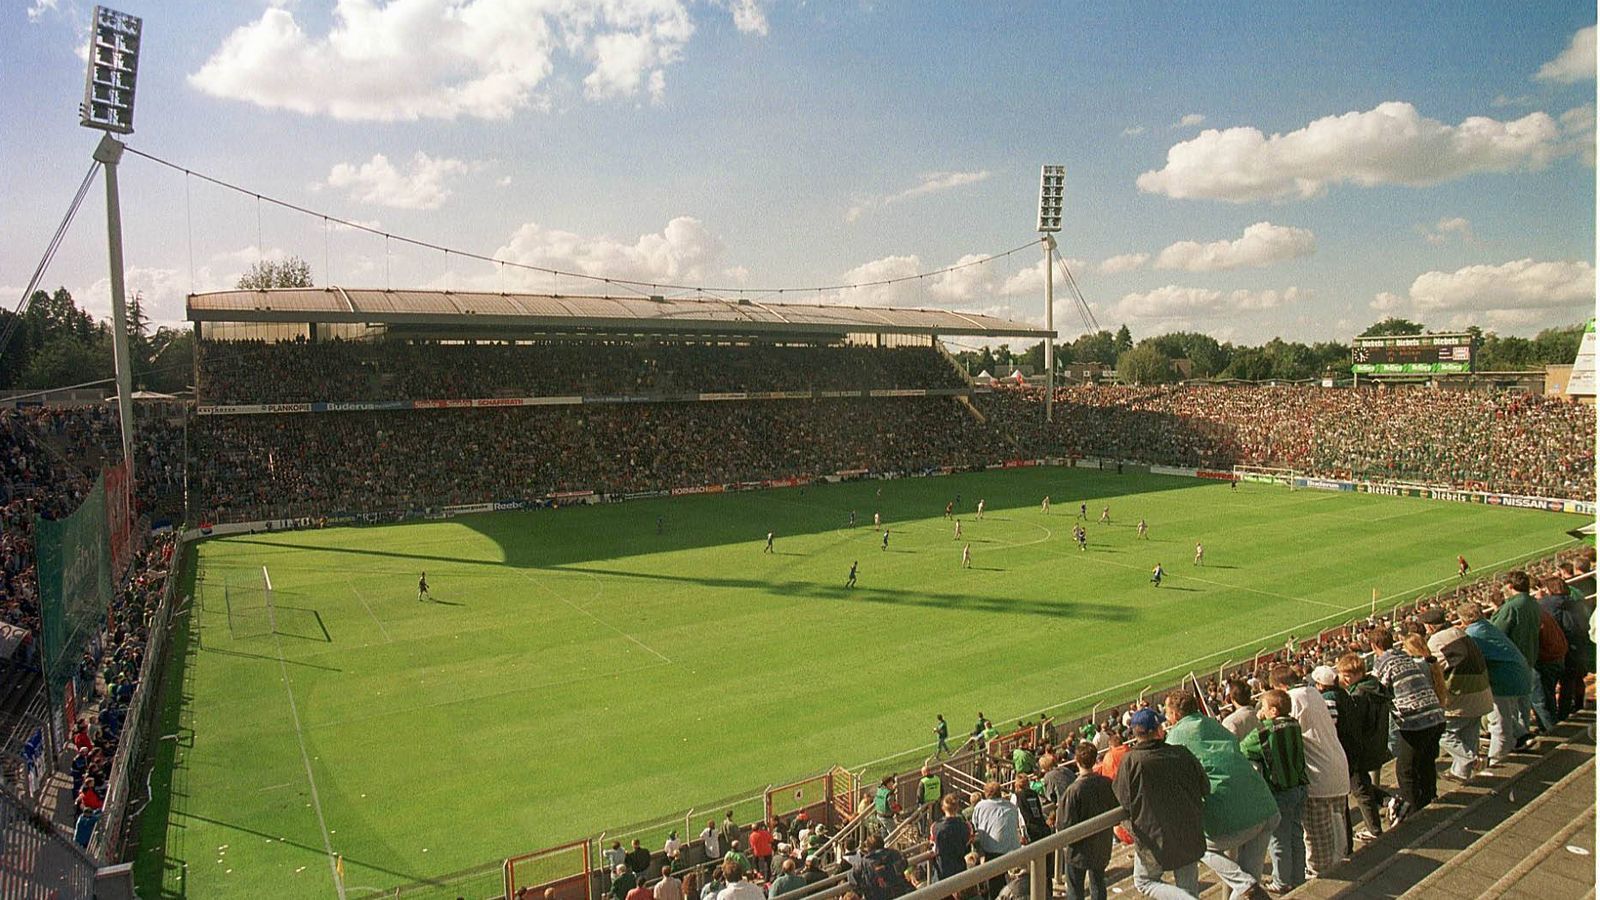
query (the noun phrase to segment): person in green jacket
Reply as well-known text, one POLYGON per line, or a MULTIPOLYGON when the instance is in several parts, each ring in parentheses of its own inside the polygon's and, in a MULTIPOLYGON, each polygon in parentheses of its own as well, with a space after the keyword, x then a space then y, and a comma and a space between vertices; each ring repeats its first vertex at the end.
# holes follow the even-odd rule
MULTIPOLYGON (((1506 574, 1502 584, 1503 600, 1490 618, 1490 623, 1503 632, 1518 649, 1526 660, 1530 673, 1534 673, 1539 654, 1540 609, 1529 593, 1532 584, 1526 571, 1514 570, 1506 574)), ((1532 724, 1536 715, 1541 726, 1547 731, 1554 725, 1542 701, 1536 702, 1538 689, 1537 678, 1532 678, 1533 686, 1525 699, 1518 701, 1524 720, 1532 724)))
POLYGON ((1271 789, 1279 812, 1280 820, 1269 841, 1268 850, 1272 864, 1273 885, 1267 887, 1281 892, 1300 886, 1305 880, 1307 856, 1303 821, 1309 782, 1302 729, 1292 714, 1292 702, 1287 692, 1275 689, 1263 693, 1259 699, 1259 726, 1240 740, 1240 750, 1261 772, 1271 789))
POLYGON ((1259 894, 1259 883, 1268 843, 1281 818, 1268 783, 1243 754, 1234 736, 1215 720, 1201 715, 1197 696, 1191 691, 1176 691, 1166 696, 1167 743, 1186 748, 1199 760, 1209 779, 1211 791, 1204 805, 1205 853, 1201 860, 1227 885, 1233 900, 1259 894))

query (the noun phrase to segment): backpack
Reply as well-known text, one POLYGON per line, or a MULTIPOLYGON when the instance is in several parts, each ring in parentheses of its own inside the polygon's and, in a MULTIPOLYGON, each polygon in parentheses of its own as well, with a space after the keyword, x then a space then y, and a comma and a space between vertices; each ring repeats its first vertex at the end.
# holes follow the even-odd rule
POLYGON ((905 860, 899 853, 885 848, 881 848, 863 857, 861 863, 850 870, 847 880, 850 886, 865 900, 891 900, 911 892, 912 887, 904 876, 905 860))
POLYGON ((1543 663, 1558 662, 1564 660, 1569 648, 1567 639, 1559 624, 1551 613, 1540 607, 1538 662, 1543 663))

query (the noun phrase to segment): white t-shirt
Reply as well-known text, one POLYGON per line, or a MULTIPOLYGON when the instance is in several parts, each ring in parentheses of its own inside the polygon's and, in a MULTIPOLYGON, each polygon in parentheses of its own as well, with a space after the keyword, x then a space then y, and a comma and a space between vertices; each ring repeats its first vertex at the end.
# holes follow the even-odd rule
POLYGON ((654 887, 653 894, 655 900, 683 900, 682 882, 676 877, 667 876, 661 879, 654 887))
POLYGON ((741 880, 730 884, 717 894, 717 900, 766 900, 763 890, 756 885, 747 881, 741 880))
POLYGON ((1335 724, 1323 697, 1311 686, 1301 686, 1288 691, 1292 706, 1291 712, 1301 726, 1309 780, 1307 795, 1314 798, 1344 797, 1349 793, 1349 774, 1347 758, 1339 741, 1335 724))
POLYGON ((701 832, 700 837, 703 843, 706 854, 709 859, 717 859, 722 856, 719 839, 714 829, 708 827, 701 832))

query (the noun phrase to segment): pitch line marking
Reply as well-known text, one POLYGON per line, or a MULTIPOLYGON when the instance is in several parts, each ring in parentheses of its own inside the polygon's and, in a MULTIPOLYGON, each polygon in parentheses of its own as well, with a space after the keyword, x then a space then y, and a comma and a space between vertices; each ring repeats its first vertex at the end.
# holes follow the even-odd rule
POLYGON ((346 891, 338 871, 337 857, 331 846, 331 840, 305 741, 304 732, 293 693, 286 661, 283 656, 281 636, 274 634, 282 681, 285 687, 300 753, 328 862, 339 900, 346 900, 346 891))
MULTIPOLYGON (((519 569, 518 573, 542 590, 564 604, 600 625, 625 638, 669 665, 673 660, 637 638, 579 606, 548 587, 542 584, 529 573, 519 569)), ((584 573, 596 581, 596 597, 603 595, 603 586, 599 583, 599 579, 591 573, 584 573)))
MULTIPOLYGON (((1317 605, 1332 609, 1342 610, 1346 608, 1334 603, 1287 595, 1244 586, 1232 585, 1194 575, 1186 575, 1179 573, 1172 573, 1173 580, 1191 580, 1226 589, 1243 591, 1262 595, 1278 599, 1317 605)), ((1090 558, 1089 561, 1142 571, 1142 567, 1106 559, 1090 558)))
MULTIPOLYGON (((1026 719, 1063 707, 1069 707, 1097 697, 1143 683, 1148 684, 1152 679, 1175 672, 1187 671, 1201 663, 1302 630, 1369 607, 1371 601, 1366 601, 1337 613, 1310 620, 1301 624, 1172 666, 1144 674, 1137 678, 1064 701, 1018 716, 999 716, 998 721, 1013 718, 1026 719)), ((1489 564, 1485 568, 1492 569, 1505 564, 1529 559, 1559 548, 1570 546, 1578 542, 1575 538, 1545 547, 1523 553, 1489 564)), ((906 750, 851 767, 851 769, 863 769, 937 747, 937 742, 930 742, 906 750)), ((1378 599, 1379 604, 1456 580, 1456 577, 1445 577, 1425 584, 1397 592, 1378 599)))
POLYGON ((375 614, 370 606, 365 599, 363 594, 357 589, 352 580, 346 579, 347 584, 355 595, 370 617, 377 625, 380 631, 383 635, 386 643, 392 643, 392 638, 383 623, 375 614))

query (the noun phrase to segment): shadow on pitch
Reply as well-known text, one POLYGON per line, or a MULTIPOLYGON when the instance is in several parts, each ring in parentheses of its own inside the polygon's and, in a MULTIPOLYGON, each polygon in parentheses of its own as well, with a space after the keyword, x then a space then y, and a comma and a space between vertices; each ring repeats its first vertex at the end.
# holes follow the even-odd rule
MULTIPOLYGON (((253 659, 271 662, 278 662, 280 657, 227 649, 207 645, 199 647, 200 652, 213 653, 236 657, 253 659)), ((338 673, 344 672, 340 668, 322 665, 286 658, 281 658, 285 664, 311 668, 338 673)))
MULTIPOLYGON (((178 815, 292 846, 312 853, 319 857, 326 856, 326 848, 288 839, 259 830, 189 812, 183 812, 178 815)), ((344 859, 347 864, 357 865, 403 879, 407 881, 420 882, 426 881, 425 877, 418 874, 389 868, 346 855, 344 859)))
POLYGON ((1018 613, 1061 618, 1091 619, 1101 621, 1131 621, 1134 617, 1132 610, 1117 605, 1077 601, 984 596, 881 588, 858 580, 856 588, 797 581, 772 582, 755 579, 704 576, 698 577, 625 571, 586 566, 563 566, 546 569, 558 573, 581 573, 697 585, 706 587, 767 592, 789 597, 856 600, 891 605, 970 610, 998 613, 1018 613))

